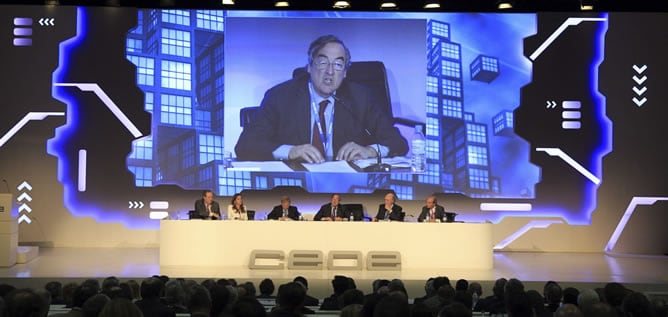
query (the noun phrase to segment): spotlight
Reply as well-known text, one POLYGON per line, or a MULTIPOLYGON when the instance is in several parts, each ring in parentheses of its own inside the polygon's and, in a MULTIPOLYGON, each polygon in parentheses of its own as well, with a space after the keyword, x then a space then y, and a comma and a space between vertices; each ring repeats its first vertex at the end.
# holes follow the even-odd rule
POLYGON ((350 7, 351 6, 349 2, 350 1, 342 0, 338 0, 334 2, 333 8, 338 9, 345 9, 350 7))
POLYGON ((583 11, 592 11, 594 8, 594 0, 581 0, 580 3, 580 10, 583 11))
POLYGON ((439 0, 426 0, 425 2, 424 9, 437 9, 441 7, 440 2, 439 0))
POLYGON ((514 1, 510 0, 497 0, 496 3, 497 9, 501 10, 505 10, 512 9, 514 6, 514 1))
POLYGON ((275 7, 289 7, 289 2, 284 0, 276 0, 274 4, 275 7))
POLYGON ((386 10, 387 9, 396 9, 398 6, 396 2, 392 0, 383 0, 380 5, 380 9, 386 10))
POLYGON ((234 0, 223 0, 221 1, 223 5, 233 5, 235 4, 234 0))

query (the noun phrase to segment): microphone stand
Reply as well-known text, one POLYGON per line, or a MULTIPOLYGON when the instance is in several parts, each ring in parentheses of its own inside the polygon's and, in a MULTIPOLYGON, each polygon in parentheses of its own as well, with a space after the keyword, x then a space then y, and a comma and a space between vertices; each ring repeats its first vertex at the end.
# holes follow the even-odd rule
MULTIPOLYGON (((364 127, 364 132, 376 145, 377 162, 368 166, 362 169, 365 172, 391 172, 391 165, 382 162, 382 157, 379 144, 374 134, 369 131, 368 128, 364 127)), ((343 100, 339 98, 335 95, 332 97, 342 106, 341 108, 345 109, 352 117, 355 121, 356 124, 360 124, 359 120, 353 112, 347 106, 343 100)))

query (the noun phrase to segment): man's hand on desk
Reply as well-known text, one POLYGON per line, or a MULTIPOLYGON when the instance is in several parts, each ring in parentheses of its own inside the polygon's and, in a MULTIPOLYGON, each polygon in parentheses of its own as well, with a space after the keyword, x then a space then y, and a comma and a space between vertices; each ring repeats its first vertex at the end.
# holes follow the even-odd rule
POLYGON ((212 219, 216 220, 220 218, 219 217, 217 214, 211 212, 210 214, 209 212, 209 217, 212 219))
POLYGON ((297 145, 292 147, 289 152, 288 157, 291 160, 302 160, 308 163, 321 163, 325 161, 320 151, 310 144, 304 144, 302 145, 297 145))
POLYGON ((343 145, 339 150, 336 156, 336 160, 343 160, 350 161, 360 159, 372 158, 377 156, 377 152, 372 147, 368 146, 362 146, 356 143, 351 141, 343 145))

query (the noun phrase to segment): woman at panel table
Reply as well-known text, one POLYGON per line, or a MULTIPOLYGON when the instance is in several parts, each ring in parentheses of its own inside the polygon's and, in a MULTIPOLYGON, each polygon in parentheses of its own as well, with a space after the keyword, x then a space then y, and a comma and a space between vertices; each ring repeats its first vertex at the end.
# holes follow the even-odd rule
POLYGON ((243 202, 243 198, 241 194, 237 192, 232 198, 231 203, 228 207, 227 214, 227 220, 248 220, 247 209, 243 202))

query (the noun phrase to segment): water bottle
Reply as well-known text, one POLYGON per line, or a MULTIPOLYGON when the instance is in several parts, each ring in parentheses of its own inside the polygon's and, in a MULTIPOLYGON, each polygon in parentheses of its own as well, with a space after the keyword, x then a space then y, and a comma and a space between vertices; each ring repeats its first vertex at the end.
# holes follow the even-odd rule
POLYGON ((422 125, 416 125, 414 133, 411 140, 411 163, 412 171, 420 173, 425 171, 426 167, 426 142, 424 134, 422 132, 422 125))
POLYGON ((354 216, 352 212, 349 216, 349 221, 352 221, 350 222, 354 221, 354 216))

